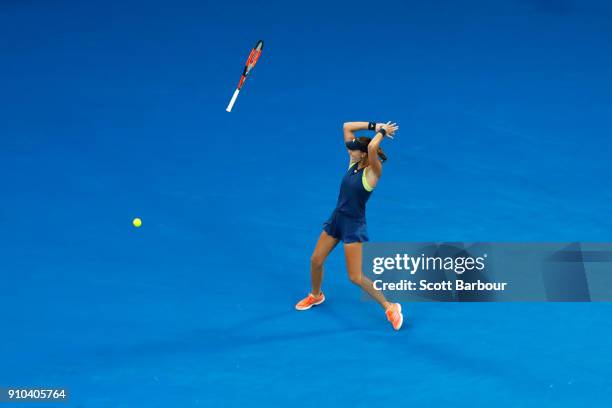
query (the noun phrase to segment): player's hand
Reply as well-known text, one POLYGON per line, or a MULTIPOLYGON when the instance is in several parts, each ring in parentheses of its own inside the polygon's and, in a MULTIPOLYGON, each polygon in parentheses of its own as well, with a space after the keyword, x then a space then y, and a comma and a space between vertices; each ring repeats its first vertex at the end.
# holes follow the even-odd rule
POLYGON ((386 132, 386 136, 392 139, 394 135, 397 130, 399 130, 399 126, 395 123, 389 122, 386 123, 386 124, 377 124, 377 130, 384 129, 386 132), (380 125, 380 128, 378 128, 379 125, 380 125))

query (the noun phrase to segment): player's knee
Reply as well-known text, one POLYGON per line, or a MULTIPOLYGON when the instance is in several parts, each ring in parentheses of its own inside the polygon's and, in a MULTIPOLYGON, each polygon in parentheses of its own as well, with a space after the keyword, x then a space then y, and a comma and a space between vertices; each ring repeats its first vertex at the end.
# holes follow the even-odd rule
POLYGON ((349 274, 349 278, 351 282, 357 285, 359 285, 361 284, 362 276, 363 275, 359 274, 353 273, 355 274, 349 274))
POLYGON ((310 263, 311 261, 311 266, 316 268, 320 268, 322 267, 324 262, 324 258, 318 255, 314 254, 311 256, 310 263))

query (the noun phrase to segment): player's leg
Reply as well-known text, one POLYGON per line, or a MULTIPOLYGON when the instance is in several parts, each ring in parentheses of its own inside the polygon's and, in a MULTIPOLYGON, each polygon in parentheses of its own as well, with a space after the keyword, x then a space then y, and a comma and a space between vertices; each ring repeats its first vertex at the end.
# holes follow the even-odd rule
POLYGON ((326 231, 322 231, 312 254, 310 261, 311 274, 312 294, 315 295, 319 295, 321 291, 321 287, 323 276, 323 266, 326 259, 329 254, 335 247, 338 243, 338 240, 328 235, 326 231))
POLYGON ((306 310, 315 305, 322 303, 325 299, 321 289, 323 277, 323 265, 327 257, 337 244, 338 243, 338 239, 331 237, 325 230, 320 235, 310 260, 312 292, 295 306, 297 310, 306 310))
POLYGON ((403 323, 403 316, 401 312, 401 305, 398 303, 391 303, 386 300, 382 292, 375 289, 371 280, 364 276, 362 270, 362 242, 344 243, 345 256, 348 274, 351 281, 360 287, 380 304, 385 310, 387 318, 391 323, 395 330, 399 330, 403 323))
POLYGON ((382 292, 375 289, 371 280, 364 276, 362 270, 362 242, 354 242, 350 243, 344 244, 344 249, 347 268, 349 279, 355 284, 359 286, 373 298, 386 310, 389 302, 385 298, 382 292))

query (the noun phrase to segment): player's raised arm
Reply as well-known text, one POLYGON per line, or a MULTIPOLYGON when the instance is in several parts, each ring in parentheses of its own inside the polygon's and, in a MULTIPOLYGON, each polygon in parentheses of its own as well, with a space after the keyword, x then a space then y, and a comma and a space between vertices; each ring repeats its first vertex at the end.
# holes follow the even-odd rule
POLYGON ((375 136, 368 145, 368 162, 369 166, 374 174, 377 178, 381 176, 382 170, 382 165, 379 159, 379 153, 380 144, 385 136, 386 136, 392 139, 396 131, 400 128, 394 123, 389 122, 386 124, 380 124, 376 126, 377 132, 375 136))
POLYGON ((372 122, 345 122, 343 126, 344 139, 345 143, 350 142, 356 138, 354 132, 361 130, 376 130, 376 123, 372 122))

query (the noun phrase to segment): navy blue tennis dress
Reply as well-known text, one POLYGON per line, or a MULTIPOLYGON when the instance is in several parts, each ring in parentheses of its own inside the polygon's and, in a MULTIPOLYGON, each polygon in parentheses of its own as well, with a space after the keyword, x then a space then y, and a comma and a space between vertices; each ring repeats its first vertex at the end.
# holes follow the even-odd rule
POLYGON ((344 176, 341 183, 339 195, 336 207, 329 218, 323 225, 324 231, 329 235, 345 243, 360 242, 365 242, 369 241, 366 222, 365 211, 366 203, 371 195, 372 189, 367 182, 365 175, 365 171, 366 167, 358 169, 358 163, 351 163, 347 172, 344 176))

